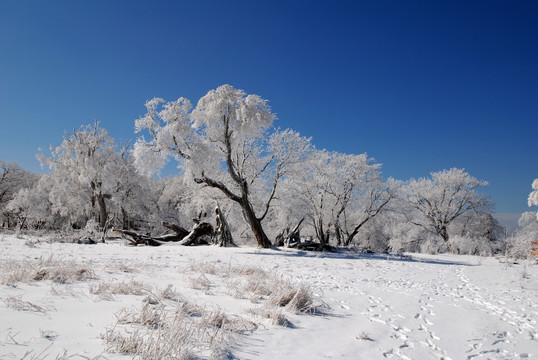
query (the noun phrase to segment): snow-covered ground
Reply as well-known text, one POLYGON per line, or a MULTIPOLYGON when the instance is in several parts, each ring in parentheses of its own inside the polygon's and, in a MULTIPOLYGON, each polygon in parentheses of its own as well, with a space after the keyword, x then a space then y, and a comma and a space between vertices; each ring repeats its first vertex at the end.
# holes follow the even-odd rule
MULTIPOLYGON (((213 311, 219 311, 244 320, 245 330, 234 335, 227 346, 226 358, 244 359, 308 359, 331 358, 356 359, 499 359, 538 358, 538 267, 528 262, 513 264, 502 259, 447 255, 436 256, 413 254, 402 256, 350 253, 309 253, 292 250, 262 250, 255 248, 182 247, 171 244, 158 247, 129 247, 116 240, 107 244, 85 245, 66 243, 49 243, 36 238, 0 234, 0 359, 39 359, 72 358, 128 359, 132 356, 106 352, 112 347, 104 341, 106 332, 113 330, 125 309, 136 311, 148 302, 148 295, 170 287, 185 300, 213 311), (310 287, 318 304, 326 304, 315 314, 296 314, 284 309, 283 314, 288 320, 287 326, 272 325, 269 320, 255 314, 262 304, 232 294, 233 280, 230 269, 257 267, 295 284, 304 283, 310 287), (33 280, 16 280, 16 272, 48 260, 92 270, 87 277, 62 281, 43 280, 36 274, 33 280), (124 295, 95 291, 107 284, 138 284, 144 289, 140 293, 124 295)), ((202 352, 202 356, 216 356, 202 352)))

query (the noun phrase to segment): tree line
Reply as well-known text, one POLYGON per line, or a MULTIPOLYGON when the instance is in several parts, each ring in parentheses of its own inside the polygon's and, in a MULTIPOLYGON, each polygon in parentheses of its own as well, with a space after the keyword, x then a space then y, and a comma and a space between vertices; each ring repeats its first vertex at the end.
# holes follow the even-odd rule
POLYGON ((50 154, 38 154, 41 164, 50 168, 49 174, 37 175, 26 171, 14 163, 1 162, 0 195, 2 228, 57 230, 92 229, 105 232, 111 228, 159 233, 163 231, 162 223, 167 222, 188 227, 218 206, 228 220, 232 235, 242 243, 250 242, 268 248, 301 226, 299 239, 309 239, 323 246, 355 246, 374 251, 445 251, 474 254, 491 254, 505 251, 507 247, 505 232, 492 215, 493 204, 480 190, 488 183, 477 179, 461 169, 454 168, 431 173, 430 177, 404 181, 382 177, 381 165, 366 154, 344 154, 315 147, 311 140, 290 129, 279 129, 274 126, 275 116, 264 99, 226 85, 210 91, 193 106, 186 98, 168 102, 158 97, 147 102, 145 115, 135 121, 135 131, 140 135, 134 144, 119 146, 97 122, 66 133, 61 144, 50 149, 50 154), (176 176, 161 178, 155 176, 170 161, 178 167, 176 176))

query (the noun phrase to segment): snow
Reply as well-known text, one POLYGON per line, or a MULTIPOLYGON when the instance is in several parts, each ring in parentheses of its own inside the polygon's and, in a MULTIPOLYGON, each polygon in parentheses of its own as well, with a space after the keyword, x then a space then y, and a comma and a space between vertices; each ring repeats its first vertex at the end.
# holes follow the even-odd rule
POLYGON ((127 355, 108 353, 102 334, 116 323, 116 316, 122 308, 142 308, 144 295, 114 295, 110 300, 91 292, 98 284, 137 281, 153 292, 171 285, 184 298, 194 303, 240 316, 257 324, 255 330, 236 335, 230 346, 228 357, 242 359, 312 359, 331 358, 354 359, 499 359, 538 358, 538 267, 530 262, 513 263, 503 258, 485 258, 469 256, 408 254, 404 256, 347 252, 335 253, 310 253, 288 249, 278 250, 250 248, 184 247, 171 244, 158 247, 128 247, 117 241, 95 245, 49 242, 42 238, 8 235, 0 235, 0 264, 30 264, 44 258, 85 265, 93 270, 93 278, 60 283, 49 280, 35 281, 0 282, 0 347, 0 359, 29 359, 54 358, 66 355, 83 358, 129 359, 127 355), (261 305, 229 295, 229 281, 215 273, 201 273, 204 265, 223 268, 254 266, 293 282, 308 284, 318 300, 326 305, 316 314, 283 312, 293 326, 286 327, 275 325, 247 311, 261 305), (205 289, 192 286, 193 282, 202 276, 211 284, 205 289), (9 306, 13 299, 21 300, 19 306, 9 306))

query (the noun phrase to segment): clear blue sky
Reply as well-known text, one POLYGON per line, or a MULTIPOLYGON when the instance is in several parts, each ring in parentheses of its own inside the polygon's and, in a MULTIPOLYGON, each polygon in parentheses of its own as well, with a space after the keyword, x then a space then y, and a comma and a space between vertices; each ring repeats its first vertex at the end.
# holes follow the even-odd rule
POLYGON ((0 0, 0 159, 17 162, 29 170, 41 171, 34 154, 62 141, 63 132, 97 120, 117 140, 135 140, 134 120, 144 114, 144 101, 159 96, 172 101, 183 95, 195 102, 209 90, 226 83, 269 100, 281 128, 290 127, 311 138, 318 147, 349 153, 367 153, 383 164, 383 176, 403 179, 428 176, 429 172, 453 167, 464 168, 472 175, 491 183, 485 190, 497 205, 497 212, 519 213, 529 210, 526 203, 533 179, 538 177, 538 1, 145 1, 50 1, 0 0))

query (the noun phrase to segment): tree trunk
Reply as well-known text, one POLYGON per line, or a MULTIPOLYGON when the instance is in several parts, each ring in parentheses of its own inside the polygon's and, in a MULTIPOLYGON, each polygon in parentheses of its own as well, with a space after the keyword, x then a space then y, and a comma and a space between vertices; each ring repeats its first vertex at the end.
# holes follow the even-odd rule
POLYGON ((128 217, 127 213, 123 207, 121 207, 122 223, 122 229, 125 230, 129 229, 130 228, 129 223, 128 217))
POLYGON ((447 230, 447 226, 445 225, 443 225, 440 227, 439 234, 443 239, 445 243, 447 243, 449 239, 448 231, 447 230))
POLYGON ((97 195, 96 198, 99 208, 99 223, 101 228, 104 229, 106 225, 108 216, 107 214, 107 210, 105 200, 105 196, 101 195, 97 195))
POLYGON ((234 242, 227 222, 218 204, 215 210, 216 214, 216 219, 215 242, 216 244, 222 247, 233 246, 238 246, 234 242))
POLYGON ((337 246, 341 246, 344 241, 343 236, 343 232, 338 222, 334 225, 335 230, 335 234, 337 245, 337 246))
POLYGON ((248 200, 241 201, 242 208, 245 219, 249 225, 257 241, 258 245, 263 248, 268 248, 272 246, 271 242, 268 238, 264 231, 260 220, 256 216, 248 200))
POLYGON ((328 244, 329 236, 329 232, 324 231, 323 221, 321 217, 321 215, 316 222, 315 220, 314 223, 316 235, 319 240, 321 244, 328 244))
POLYGON ((353 240, 355 236, 358 232, 358 229, 357 231, 353 231, 352 233, 348 235, 344 242, 344 246, 349 246, 353 240))
MULTIPOLYGON (((249 192, 247 183, 231 170, 230 174, 236 183, 240 185, 241 191, 241 197, 231 192, 224 184, 207 177, 202 173, 202 178, 194 178, 194 181, 199 184, 204 183, 211 187, 217 188, 223 192, 229 199, 239 204, 242 209, 243 215, 254 235, 257 241, 259 247, 268 248, 273 246, 265 233, 261 224, 261 219, 256 216, 248 197, 249 192)), ((230 169, 234 169, 230 162, 230 153, 228 156, 228 165, 230 169)))

